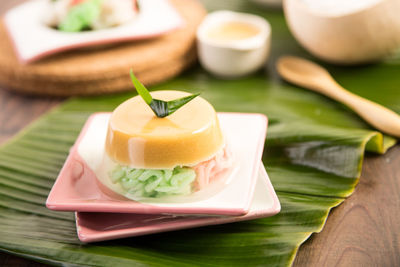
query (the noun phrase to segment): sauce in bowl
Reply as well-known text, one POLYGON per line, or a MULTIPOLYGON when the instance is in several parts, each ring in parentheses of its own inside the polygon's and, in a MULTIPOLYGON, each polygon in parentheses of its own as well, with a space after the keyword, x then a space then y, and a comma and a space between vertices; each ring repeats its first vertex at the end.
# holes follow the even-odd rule
POLYGON ((202 66, 208 71, 219 77, 231 79, 249 74, 265 66, 269 54, 271 34, 271 28, 268 22, 262 17, 251 14, 228 11, 217 11, 207 15, 197 30, 197 45, 199 60, 202 66))
POLYGON ((213 39, 216 41, 226 42, 233 41, 241 40, 253 37, 259 34, 261 30, 256 26, 249 23, 236 21, 227 21, 229 22, 224 22, 216 26, 209 29, 207 33, 208 38, 213 39))

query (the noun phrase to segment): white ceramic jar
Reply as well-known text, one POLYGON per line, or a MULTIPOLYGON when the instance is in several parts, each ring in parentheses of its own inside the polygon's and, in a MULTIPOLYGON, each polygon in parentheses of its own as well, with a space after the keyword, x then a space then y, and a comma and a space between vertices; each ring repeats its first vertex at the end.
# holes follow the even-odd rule
POLYGON ((252 73, 265 65, 269 55, 271 34, 271 28, 268 22, 263 18, 255 15, 226 11, 218 11, 208 14, 197 30, 197 46, 199 59, 202 66, 208 71, 218 76, 226 78, 233 78, 243 76, 252 73))
POLYGON ((334 63, 343 64, 355 64, 366 63, 376 61, 381 59, 393 52, 400 47, 400 0, 360 0, 356 1, 344 0, 337 1, 329 0, 284 0, 284 10, 287 22, 291 31, 300 44, 313 55, 323 60, 334 63))

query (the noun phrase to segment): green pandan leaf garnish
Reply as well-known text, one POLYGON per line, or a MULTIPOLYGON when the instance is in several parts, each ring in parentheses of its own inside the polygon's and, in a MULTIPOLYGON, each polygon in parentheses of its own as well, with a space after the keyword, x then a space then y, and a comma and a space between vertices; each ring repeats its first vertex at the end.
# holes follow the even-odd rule
POLYGON ((130 73, 131 79, 138 93, 143 99, 150 107, 157 117, 163 118, 170 115, 189 102, 201 93, 194 94, 174 100, 166 101, 161 100, 157 99, 153 99, 149 92, 145 87, 134 75, 131 68, 130 73))

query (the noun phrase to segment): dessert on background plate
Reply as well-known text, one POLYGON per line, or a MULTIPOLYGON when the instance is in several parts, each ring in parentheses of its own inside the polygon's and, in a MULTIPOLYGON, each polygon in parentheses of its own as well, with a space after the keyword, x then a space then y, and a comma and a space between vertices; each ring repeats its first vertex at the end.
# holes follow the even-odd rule
POLYGON ((263 114, 226 113, 217 114, 211 105, 202 97, 179 91, 157 91, 150 94, 132 74, 132 79, 136 88, 140 95, 126 101, 116 108, 113 113, 98 113, 91 116, 84 127, 49 195, 46 207, 56 210, 99 212, 145 213, 149 214, 164 213, 187 214, 242 215, 249 211, 257 180, 266 132, 267 120, 263 114))
POLYGON ((152 0, 138 1, 139 9, 132 2, 128 2, 129 9, 122 8, 113 1, 107 0, 97 0, 73 1, 57 0, 49 6, 49 0, 32 0, 17 6, 6 13, 4 19, 7 30, 13 42, 14 49, 21 62, 28 63, 46 56, 68 50, 85 47, 89 47, 150 38, 156 37, 184 26, 184 21, 174 7, 166 0, 152 0), (73 7, 57 8, 60 3, 75 4, 73 7), (47 12, 47 16, 43 16, 43 12, 47 12))
POLYGON ((76 32, 88 30, 96 30, 118 26, 128 22, 135 18, 139 10, 136 0, 47 0, 47 5, 43 12, 43 22, 47 25, 61 31, 72 32, 76 32))

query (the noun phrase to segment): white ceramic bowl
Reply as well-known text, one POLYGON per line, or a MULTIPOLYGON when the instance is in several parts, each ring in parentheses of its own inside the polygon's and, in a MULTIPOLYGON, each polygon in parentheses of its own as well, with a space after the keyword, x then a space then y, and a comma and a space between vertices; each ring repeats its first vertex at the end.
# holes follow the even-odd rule
POLYGON ((197 44, 199 59, 202 66, 208 71, 218 76, 226 78, 233 78, 243 76, 253 72, 264 66, 268 58, 270 48, 271 28, 268 22, 263 18, 255 15, 226 11, 218 11, 208 14, 197 30, 197 44), (214 39, 209 36, 209 30, 226 22, 232 22, 247 23, 259 29, 258 33, 251 37, 238 40, 232 40, 228 42, 214 39))
MULTIPOLYGON (((396 50, 400 45, 400 0, 387 0, 369 1, 371 4, 364 7, 351 10, 349 12, 343 11, 339 14, 328 9, 324 9, 317 10, 309 5, 302 0, 284 0, 284 10, 288 25, 293 34, 302 46, 315 56, 323 60, 334 63, 345 64, 357 64, 371 62, 379 60, 396 50)), ((336 11, 338 6, 334 6, 336 11)))

